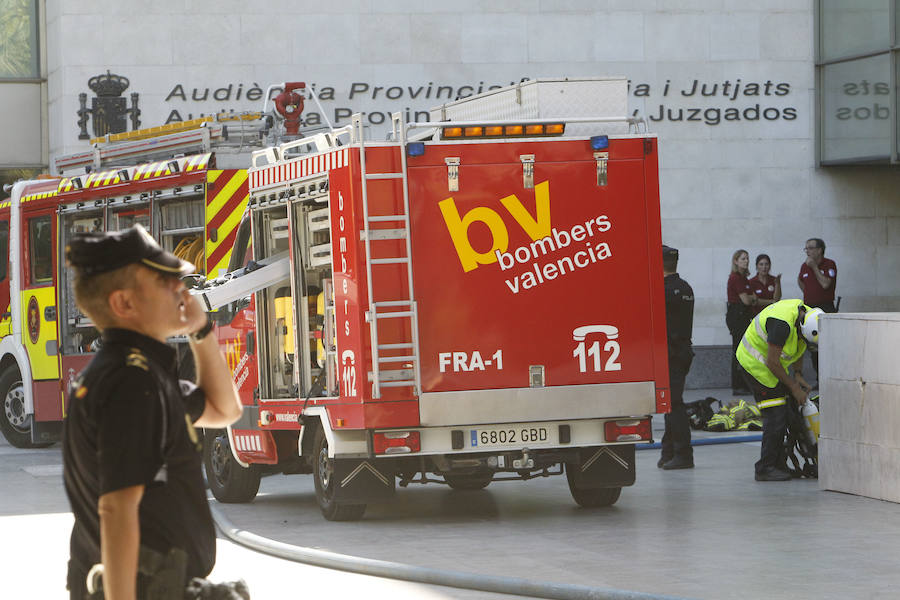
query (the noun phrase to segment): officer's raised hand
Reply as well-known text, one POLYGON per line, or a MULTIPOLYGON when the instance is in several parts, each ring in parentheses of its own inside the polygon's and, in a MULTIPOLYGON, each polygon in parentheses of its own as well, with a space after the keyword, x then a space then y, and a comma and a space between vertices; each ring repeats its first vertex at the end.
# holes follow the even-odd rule
POLYGON ((178 306, 179 312, 179 318, 183 325, 183 329, 182 334, 187 335, 197 332, 206 327, 208 320, 208 316, 203 306, 198 297, 194 295, 182 284, 180 292, 181 300, 178 306))

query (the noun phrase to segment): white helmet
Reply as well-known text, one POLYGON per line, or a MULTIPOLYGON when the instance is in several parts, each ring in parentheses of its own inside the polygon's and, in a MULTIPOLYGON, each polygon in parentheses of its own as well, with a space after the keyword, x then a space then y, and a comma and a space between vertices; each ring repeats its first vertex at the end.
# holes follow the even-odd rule
POLYGON ((808 308, 803 321, 801 325, 801 329, 800 333, 807 342, 814 345, 818 345, 819 333, 819 316, 825 313, 821 308, 808 308))

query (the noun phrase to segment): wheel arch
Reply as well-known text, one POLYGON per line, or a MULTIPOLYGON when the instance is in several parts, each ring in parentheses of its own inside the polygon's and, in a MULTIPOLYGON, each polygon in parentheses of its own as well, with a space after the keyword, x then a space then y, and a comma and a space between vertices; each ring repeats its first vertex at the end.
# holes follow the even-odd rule
POLYGON ((0 373, 4 372, 8 369, 14 366, 18 371, 22 379, 23 388, 25 399, 25 406, 26 414, 34 415, 33 392, 32 386, 33 382, 30 370, 30 362, 26 351, 24 347, 13 339, 14 336, 6 336, 0 342, 0 373))
MULTIPOLYGON (((326 407, 320 406, 307 408, 303 413, 305 417, 313 417, 317 418, 327 441, 329 458, 342 457, 360 457, 369 456, 368 431, 364 429, 347 429, 333 430, 326 407)), ((298 442, 298 450, 302 451, 304 447, 312 449, 314 435, 316 430, 311 428, 309 435, 303 431, 298 442)))
POLYGON ((308 418, 304 420, 304 425, 300 433, 298 441, 298 451, 302 457, 306 450, 306 456, 311 456, 314 451, 314 446, 316 434, 319 429, 322 430, 328 443, 329 457, 333 459, 335 451, 335 437, 334 432, 331 428, 327 412, 324 407, 311 407, 304 411, 303 416, 308 418))
POLYGON ((232 429, 232 425, 228 425, 225 429, 227 434, 229 446, 230 451, 235 461, 241 466, 245 468, 249 468, 251 464, 242 460, 238 455, 235 443, 234 434, 232 429))

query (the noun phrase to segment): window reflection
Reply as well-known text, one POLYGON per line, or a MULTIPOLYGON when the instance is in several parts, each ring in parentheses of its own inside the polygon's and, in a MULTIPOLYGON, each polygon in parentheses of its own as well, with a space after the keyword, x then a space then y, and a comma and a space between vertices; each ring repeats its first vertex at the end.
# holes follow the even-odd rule
POLYGON ((826 161, 869 158, 873 159, 890 157, 891 147, 891 113, 890 62, 888 53, 878 56, 823 66, 822 88, 821 92, 823 100, 822 108, 823 130, 822 159, 826 161))

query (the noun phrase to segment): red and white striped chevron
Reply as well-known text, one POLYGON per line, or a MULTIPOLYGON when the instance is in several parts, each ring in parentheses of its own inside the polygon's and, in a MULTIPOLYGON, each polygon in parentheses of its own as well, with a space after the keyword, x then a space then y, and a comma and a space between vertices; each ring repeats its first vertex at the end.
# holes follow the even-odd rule
POLYGON ((328 152, 306 157, 302 157, 255 169, 250 169, 250 190, 253 191, 267 188, 320 173, 325 173, 330 170, 349 166, 349 148, 339 148, 328 152))

